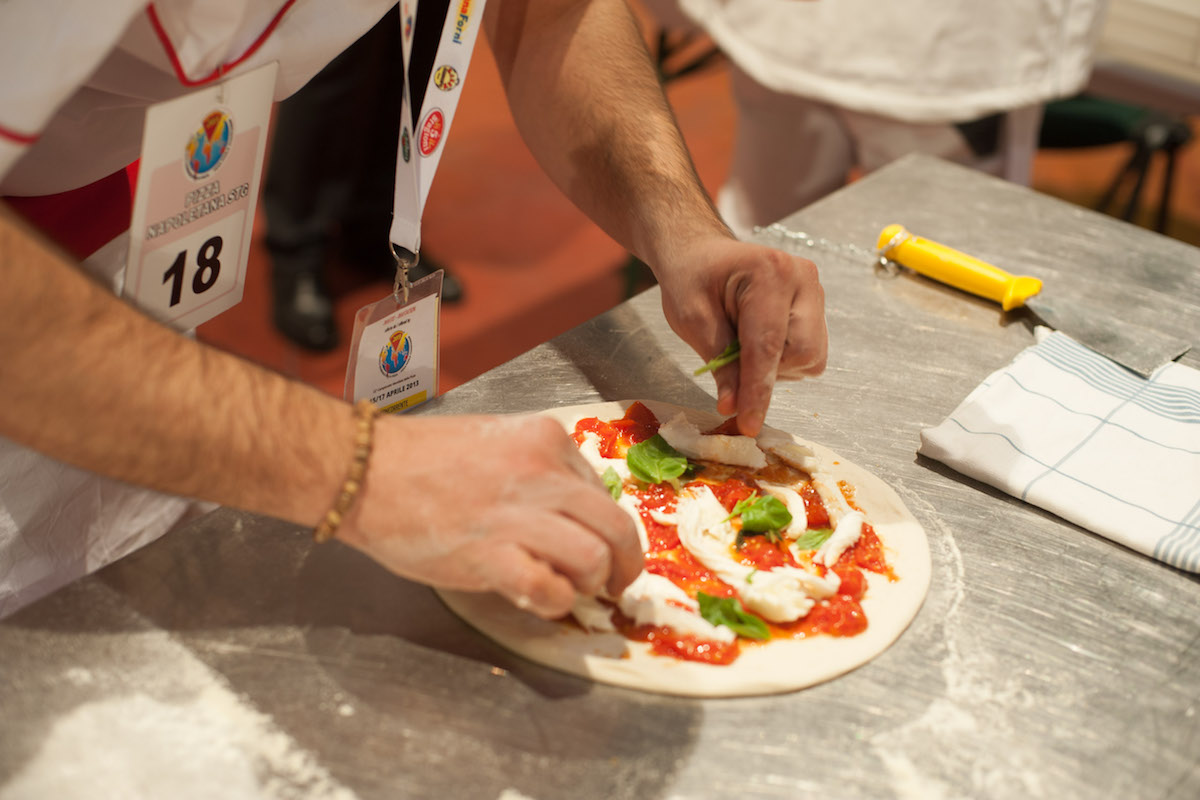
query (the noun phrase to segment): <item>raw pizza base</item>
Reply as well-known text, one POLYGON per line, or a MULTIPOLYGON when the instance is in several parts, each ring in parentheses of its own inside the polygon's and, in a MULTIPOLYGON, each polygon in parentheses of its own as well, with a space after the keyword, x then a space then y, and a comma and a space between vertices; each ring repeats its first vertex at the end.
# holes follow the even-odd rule
MULTIPOLYGON (((868 589, 861 603, 868 620, 868 629, 855 637, 817 636, 803 640, 776 639, 760 644, 743 642, 740 657, 730 666, 716 666, 652 654, 649 644, 631 641, 617 633, 585 632, 575 624, 543 620, 516 608, 499 595, 438 590, 446 605, 467 623, 507 649, 542 665, 600 682, 640 690, 682 696, 720 697, 770 694, 798 690, 844 674, 883 652, 905 629, 921 607, 930 581, 930 555, 924 530, 890 487, 877 477, 819 445, 791 435, 792 440, 812 448, 834 483, 844 480, 856 489, 855 499, 878 534, 897 581, 866 571, 868 589)), ((579 405, 548 410, 541 413, 557 420, 571 433, 578 420, 594 416, 604 420, 621 418, 632 401, 579 405)), ((643 399, 662 424, 681 411, 703 431, 722 423, 722 416, 643 399)))

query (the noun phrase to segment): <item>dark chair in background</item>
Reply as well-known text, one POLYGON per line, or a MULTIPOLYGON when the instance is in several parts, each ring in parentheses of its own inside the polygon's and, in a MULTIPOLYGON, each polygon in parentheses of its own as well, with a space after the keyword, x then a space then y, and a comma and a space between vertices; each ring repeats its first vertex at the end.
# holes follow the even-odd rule
POLYGON ((1164 163, 1164 178, 1155 217, 1155 229, 1163 234, 1170 214, 1170 200, 1178 152, 1193 139, 1191 128, 1183 117, 1104 98, 1085 94, 1046 105, 1038 146, 1045 148, 1074 148, 1130 143, 1134 151, 1109 184, 1097 206, 1097 210, 1114 215, 1119 193, 1126 195, 1122 218, 1130 222, 1139 206, 1146 179, 1158 155, 1164 163))

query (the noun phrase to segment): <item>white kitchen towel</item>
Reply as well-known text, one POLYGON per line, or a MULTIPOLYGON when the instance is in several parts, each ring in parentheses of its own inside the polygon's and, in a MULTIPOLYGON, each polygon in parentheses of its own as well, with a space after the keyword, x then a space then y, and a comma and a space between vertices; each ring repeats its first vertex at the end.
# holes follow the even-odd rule
POLYGON ((921 453, 1085 528, 1180 569, 1200 573, 1200 371, 1173 362, 1161 367, 1148 380, 1128 371, 1063 334, 1040 329, 1038 343, 1019 354, 1011 364, 988 377, 938 426, 922 431, 921 453))

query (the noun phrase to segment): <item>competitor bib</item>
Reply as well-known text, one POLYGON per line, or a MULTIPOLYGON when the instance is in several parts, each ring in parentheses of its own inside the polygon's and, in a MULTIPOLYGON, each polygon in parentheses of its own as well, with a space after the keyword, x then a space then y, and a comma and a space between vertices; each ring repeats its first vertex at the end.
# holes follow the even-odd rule
POLYGON ((134 199, 124 295, 149 314, 180 329, 190 329, 241 302, 278 64, 273 63, 188 95, 151 106, 146 113, 142 153, 134 199))

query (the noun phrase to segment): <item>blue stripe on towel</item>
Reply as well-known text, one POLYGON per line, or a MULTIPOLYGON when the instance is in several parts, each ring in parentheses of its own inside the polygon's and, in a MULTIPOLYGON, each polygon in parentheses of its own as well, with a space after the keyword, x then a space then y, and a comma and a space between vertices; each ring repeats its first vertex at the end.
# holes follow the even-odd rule
POLYGON ((1096 389, 1121 400, 1128 400, 1141 393, 1135 404, 1165 418, 1188 423, 1200 423, 1200 394, 1185 388, 1155 384, 1151 391, 1145 391, 1146 380, 1120 367, 1113 362, 1063 335, 1051 335, 1030 351, 1052 365, 1079 378, 1096 389))
MULTIPOLYGON (((1015 377, 1008 370, 999 375, 1011 381, 1026 393, 1052 402, 1064 410, 1075 415, 1102 421, 1104 419, 1098 415, 1071 408, 1063 403, 1056 396, 1031 389, 1015 377)), ((1165 449, 1176 450, 1191 455, 1200 455, 1200 450, 1194 450, 1155 440, 1147 437, 1138 431, 1120 424, 1110 422, 1108 426, 1123 431, 1137 438, 1165 449)))
MULTIPOLYGON (((981 431, 969 429, 960 421, 952 416, 947 419, 968 434, 982 436, 992 436, 1002 439, 1015 451, 1030 461, 1046 468, 1048 473, 1056 472, 1065 478, 1129 507, 1148 514, 1162 521, 1175 524, 1186 531, 1200 533, 1200 521, 1185 520, 1181 522, 1172 518, 1164 516, 1152 509, 1139 505, 1111 492, 1086 482, 1068 473, 1059 471, 1055 466, 1046 463, 1024 451, 1009 437, 1001 433, 993 431, 981 431)), ((1021 499, 1026 500, 1023 495, 1021 499)))
MULTIPOLYGON (((1065 475, 1059 469, 1065 462, 1085 447, 1102 430, 1110 424, 1110 419, 1127 404, 1135 401, 1138 395, 1136 394, 1114 407, 1105 418, 1101 419, 1097 425, 1070 450, 1060 458, 1058 462, 1045 472, 1031 480, 1025 487, 1020 495, 1020 499, 1027 500, 1028 493, 1037 482, 1052 472, 1058 472, 1065 475)), ((1152 385, 1153 379, 1149 381, 1141 381, 1140 392, 1152 385)))
POLYGON ((1200 571, 1200 500, 1177 526, 1177 527, 1159 541, 1154 550, 1155 557, 1176 567, 1194 572, 1200 571))

